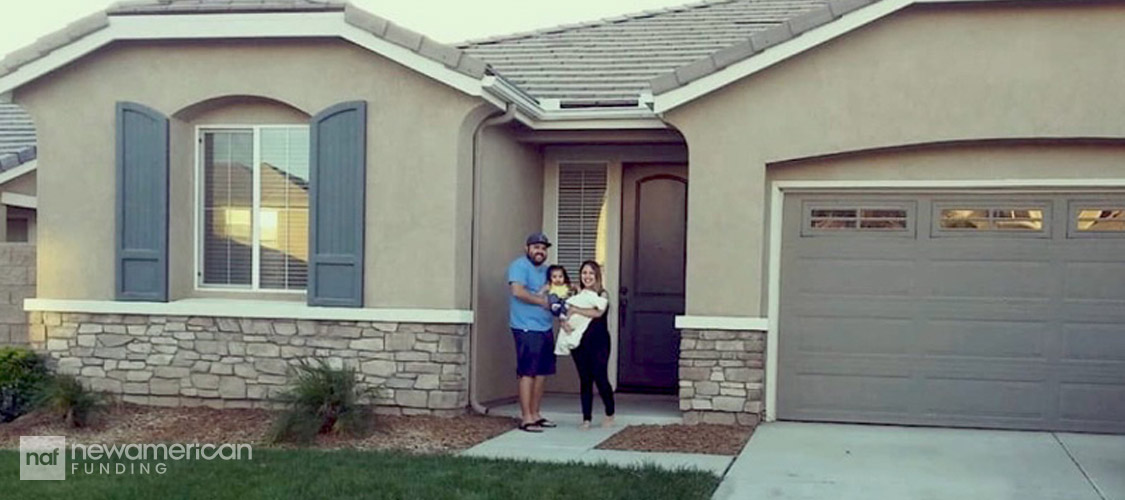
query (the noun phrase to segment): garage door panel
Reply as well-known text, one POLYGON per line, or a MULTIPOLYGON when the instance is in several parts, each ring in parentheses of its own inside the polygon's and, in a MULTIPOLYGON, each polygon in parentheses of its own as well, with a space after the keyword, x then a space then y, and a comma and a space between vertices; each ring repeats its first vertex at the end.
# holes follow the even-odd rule
POLYGON ((822 277, 795 291, 799 293, 845 294, 873 294, 884 295, 907 294, 914 285, 910 270, 913 266, 913 262, 903 261, 829 259, 822 260, 801 259, 799 263, 809 275, 822 277))
POLYGON ((904 337, 903 332, 909 328, 912 322, 907 319, 898 319, 863 317, 811 317, 807 316, 793 320, 789 325, 804 332, 797 347, 801 353, 858 354, 904 354, 910 352, 911 340, 904 337))
POLYGON ((804 374, 799 376, 798 386, 809 388, 791 399, 793 413, 839 413, 841 408, 846 408, 850 411, 866 413, 873 412, 893 414, 907 411, 913 386, 912 380, 907 377, 881 376, 849 376, 818 374, 804 374))
MULTIPOLYGON (((849 226, 823 226, 802 233, 801 223, 811 220, 790 214, 812 204, 876 206, 883 195, 851 195, 836 199, 830 194, 786 195, 781 261, 778 414, 783 419, 839 421, 1125 433, 1125 237, 1076 236, 1068 208, 1073 197, 1064 194, 1000 196, 994 201, 981 194, 962 198, 948 193, 940 195, 893 196, 884 198, 912 207, 909 233, 868 235, 849 226), (1006 207, 1034 206, 1044 214, 1042 224, 1012 232, 1010 225, 992 224, 997 212, 988 211, 988 222, 968 221, 950 229, 935 228, 933 216, 942 214, 937 203, 1006 207)), ((1125 192, 1113 203, 1125 203, 1125 192)))
POLYGON ((931 297, 925 301, 924 310, 918 314, 924 314, 927 319, 946 320, 989 321, 1049 321, 1053 315, 1050 310, 1051 302, 1047 299, 1020 299, 1001 297, 956 298, 952 297, 931 297))
POLYGON ((956 260, 930 262, 930 271, 925 282, 928 295, 962 297, 995 297, 1044 298, 1049 297, 1053 288, 1054 277, 1050 271, 1050 264, 1046 262, 1025 262, 997 261, 987 262, 956 260))
POLYGON ((1122 417, 1125 413, 1125 385, 1107 384, 1095 384, 1065 383, 1060 386, 1061 418, 1074 422, 1100 422, 1120 426, 1122 417))
POLYGON ((1111 325, 1116 324, 1125 324, 1125 301, 1107 300, 1064 300, 1060 306, 1060 311, 1059 315, 1062 321, 1068 324, 1090 323, 1111 325))
POLYGON ((1066 264, 1064 279, 1065 287, 1064 294, 1067 299, 1083 299, 1120 300, 1121 285, 1125 282, 1125 265, 1121 262, 1112 263, 1104 262, 1079 262, 1066 264))
POLYGON ((794 303, 791 307, 796 316, 803 316, 833 318, 863 318, 908 319, 915 317, 917 305, 914 299, 900 295, 859 295, 843 296, 828 294, 801 294, 802 302, 794 303))
POLYGON ((955 416, 969 414, 979 416, 998 418, 1043 419, 1045 415, 1044 406, 1041 399, 1042 389, 1039 381, 984 380, 976 379, 928 379, 923 385, 922 390, 926 396, 924 400, 923 411, 931 416, 955 416))
POLYGON ((1125 363, 1125 324, 1121 323, 1103 324, 1090 324, 1068 324, 1064 326, 1063 345, 1064 360, 1098 360, 1125 363))
POLYGON ((1045 346, 1051 334, 1050 325, 1032 321, 975 321, 958 319, 952 320, 930 321, 921 326, 920 344, 923 354, 935 356, 956 356, 994 358, 1043 358, 1045 354, 1045 346))

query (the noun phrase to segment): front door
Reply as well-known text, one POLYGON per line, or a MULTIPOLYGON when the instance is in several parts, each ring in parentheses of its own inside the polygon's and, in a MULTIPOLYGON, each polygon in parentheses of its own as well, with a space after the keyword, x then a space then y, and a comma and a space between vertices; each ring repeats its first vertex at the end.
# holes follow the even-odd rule
POLYGON ((687 167, 680 165, 633 165, 625 167, 622 179, 622 253, 621 268, 618 390, 641 392, 675 393, 678 383, 678 363, 680 336, 674 325, 674 317, 684 313, 687 189, 687 167))

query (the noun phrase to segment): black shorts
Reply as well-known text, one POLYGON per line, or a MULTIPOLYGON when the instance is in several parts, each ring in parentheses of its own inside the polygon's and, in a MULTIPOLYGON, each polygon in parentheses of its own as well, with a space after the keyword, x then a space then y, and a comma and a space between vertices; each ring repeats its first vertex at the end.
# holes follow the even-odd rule
POLYGON ((517 363, 517 368, 516 372, 518 377, 552 375, 556 373, 556 356, 554 352, 554 335, 552 330, 540 331, 532 331, 512 328, 515 343, 517 363))

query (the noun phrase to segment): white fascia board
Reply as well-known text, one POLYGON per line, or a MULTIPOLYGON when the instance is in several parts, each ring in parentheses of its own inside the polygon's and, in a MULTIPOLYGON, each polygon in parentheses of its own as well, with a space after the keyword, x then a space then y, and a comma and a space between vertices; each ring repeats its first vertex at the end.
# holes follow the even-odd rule
POLYGON ((322 13, 181 14, 109 16, 109 26, 64 46, 0 79, 0 94, 6 93, 115 40, 208 39, 299 38, 342 38, 388 58, 411 69, 473 96, 482 96, 481 81, 458 72, 415 52, 382 39, 366 31, 346 23, 343 11, 322 13))
POLYGON ((0 172, 0 185, 4 184, 10 181, 20 177, 37 169, 37 160, 32 160, 30 161, 8 170, 0 172))
POLYGON ((16 193, 8 192, 0 193, 0 204, 17 207, 31 209, 37 209, 37 197, 16 193))
POLYGON ((685 85, 653 97, 654 112, 661 114, 802 53, 894 13, 914 3, 917 0, 881 0, 843 16, 822 26, 800 34, 792 39, 767 49, 744 60, 685 85))
POLYGON ((535 130, 621 129, 664 129, 671 128, 643 104, 631 108, 581 109, 547 109, 533 98, 520 89, 504 79, 489 75, 482 78, 482 84, 485 94, 494 94, 503 101, 514 104, 517 109, 517 116, 522 123, 535 130))
POLYGON ((694 316, 684 315, 675 317, 675 329, 713 330, 759 331, 767 331, 769 326, 768 318, 752 317, 703 316, 694 316))
POLYGON ((193 316, 274 319, 354 321, 442 324, 473 324, 473 312, 469 310, 437 309, 394 309, 315 307, 299 302, 255 300, 215 299, 186 299, 164 303, 148 302, 131 302, 100 300, 71 300, 30 298, 24 300, 24 311, 99 314, 124 314, 170 316, 193 316))

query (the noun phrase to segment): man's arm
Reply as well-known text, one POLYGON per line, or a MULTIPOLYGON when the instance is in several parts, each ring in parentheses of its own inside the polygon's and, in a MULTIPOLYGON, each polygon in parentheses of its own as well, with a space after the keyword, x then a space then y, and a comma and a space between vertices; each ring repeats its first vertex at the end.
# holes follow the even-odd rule
POLYGON ((512 295, 523 302, 540 306, 545 308, 548 307, 548 299, 544 296, 529 293, 524 285, 518 282, 509 282, 512 295))

